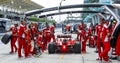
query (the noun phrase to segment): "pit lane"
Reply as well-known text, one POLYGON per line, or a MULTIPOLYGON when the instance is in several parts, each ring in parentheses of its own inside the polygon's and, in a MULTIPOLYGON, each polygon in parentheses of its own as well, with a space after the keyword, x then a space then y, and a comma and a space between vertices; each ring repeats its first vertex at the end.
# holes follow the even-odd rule
MULTIPOLYGON (((53 54, 48 54, 47 50, 39 57, 33 57, 33 56, 29 58, 24 58, 24 57, 20 59, 17 57, 17 53, 13 54, 9 54, 10 48, 10 44, 5 45, 1 43, 0 44, 0 63, 99 63, 99 61, 96 61, 97 55, 95 52, 94 54, 95 48, 91 48, 87 47, 87 53, 85 54, 81 54, 67 53, 62 53, 60 54, 61 53, 53 54)), ((63 34, 61 32, 61 29, 57 29, 54 31, 56 31, 55 35, 59 34, 63 34)), ((114 60, 112 60, 112 63, 119 63, 120 61, 114 60)), ((75 37, 75 34, 72 35, 75 37)))

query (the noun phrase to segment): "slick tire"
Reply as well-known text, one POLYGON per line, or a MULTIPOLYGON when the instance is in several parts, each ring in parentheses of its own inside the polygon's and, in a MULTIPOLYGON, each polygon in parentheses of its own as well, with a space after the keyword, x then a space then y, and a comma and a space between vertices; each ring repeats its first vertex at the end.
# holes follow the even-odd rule
POLYGON ((1 43, 8 44, 10 40, 12 35, 10 34, 5 34, 2 38, 1 40, 3 42, 1 43))
POLYGON ((50 42, 48 45, 48 53, 50 54, 54 54, 55 52, 55 46, 54 42, 50 42))
POLYGON ((81 53, 81 46, 80 42, 76 42, 73 47, 74 53, 81 53))

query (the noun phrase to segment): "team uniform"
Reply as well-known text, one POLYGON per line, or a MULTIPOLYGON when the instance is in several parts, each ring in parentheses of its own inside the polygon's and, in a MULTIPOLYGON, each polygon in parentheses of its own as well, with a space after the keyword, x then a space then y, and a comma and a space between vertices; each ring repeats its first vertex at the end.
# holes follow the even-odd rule
POLYGON ((10 53, 18 52, 17 51, 17 47, 15 43, 16 43, 18 34, 17 35, 18 28, 13 25, 14 26, 10 26, 12 27, 8 30, 12 31, 11 44, 11 52, 10 53))
POLYGON ((86 32, 85 30, 80 30, 81 37, 81 41, 82 47, 81 49, 83 53, 86 53, 86 43, 87 39, 86 32))
POLYGON ((54 32, 55 34, 55 29, 54 25, 52 25, 50 26, 51 36, 51 40, 52 38, 54 42, 55 41, 55 37, 54 32))
POLYGON ((24 31, 26 30, 26 26, 22 24, 20 24, 18 32, 18 56, 19 58, 22 57, 21 53, 22 47, 24 50, 25 57, 29 56, 28 55, 27 50, 27 45, 26 41, 25 36, 26 35, 24 31))
POLYGON ((31 33, 30 29, 26 29, 28 30, 25 30, 26 38, 25 36, 27 45, 27 51, 26 51, 28 54, 29 56, 32 52, 32 48, 31 43, 31 33))
POLYGON ((102 38, 102 46, 103 50, 100 54, 100 57, 102 57, 104 61, 108 61, 109 59, 108 53, 110 50, 110 35, 109 37, 110 32, 108 27, 107 24, 104 24, 102 30, 102 32, 100 38, 102 38))
POLYGON ((87 32, 88 36, 89 44, 90 47, 94 47, 95 43, 95 37, 93 35, 93 30, 90 26, 88 29, 88 34, 87 32))
POLYGON ((96 47, 97 45, 98 54, 100 61, 102 58, 100 56, 102 43, 102 38, 101 40, 100 36, 102 32, 103 25, 102 24, 98 24, 97 26, 96 24, 96 32, 97 36, 96 47))
POLYGON ((48 48, 47 47, 47 45, 51 40, 51 36, 52 38, 51 33, 51 32, 49 28, 47 27, 43 29, 43 41, 44 49, 48 48))

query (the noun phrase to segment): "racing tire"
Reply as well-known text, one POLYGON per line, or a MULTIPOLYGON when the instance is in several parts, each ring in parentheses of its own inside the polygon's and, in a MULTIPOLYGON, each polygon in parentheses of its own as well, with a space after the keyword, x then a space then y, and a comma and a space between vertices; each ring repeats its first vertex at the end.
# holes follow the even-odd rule
POLYGON ((2 43, 7 44, 8 44, 10 40, 12 35, 10 34, 6 34, 2 37, 1 41, 2 43))
POLYGON ((80 42, 76 42, 73 47, 74 53, 81 53, 81 46, 80 42))
POLYGON ((54 42, 50 42, 48 45, 48 53, 50 54, 54 54, 55 52, 55 43, 54 42))

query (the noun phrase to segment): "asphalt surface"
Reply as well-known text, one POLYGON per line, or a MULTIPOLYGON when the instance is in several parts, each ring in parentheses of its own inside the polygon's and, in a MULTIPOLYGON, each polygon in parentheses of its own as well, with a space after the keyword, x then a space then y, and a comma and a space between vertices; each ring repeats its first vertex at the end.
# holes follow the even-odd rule
MULTIPOLYGON (((85 54, 81 54, 67 53, 62 53, 52 54, 48 54, 47 50, 43 53, 42 54, 40 57, 33 57, 33 56, 29 58, 24 58, 24 57, 19 59, 17 55, 17 53, 13 54, 9 54, 10 50, 10 44, 4 45, 6 44, 2 44, 0 41, 0 63, 101 63, 99 61, 96 61, 97 55, 95 52, 94 54, 95 48, 91 48, 87 47, 87 53, 85 54)), ((120 63, 120 61, 114 60, 112 60, 112 63, 120 63)), ((56 31, 58 32, 55 34, 61 34, 61 31, 60 33, 58 28, 56 31)), ((102 63, 106 63, 104 62, 103 62, 102 63)))

